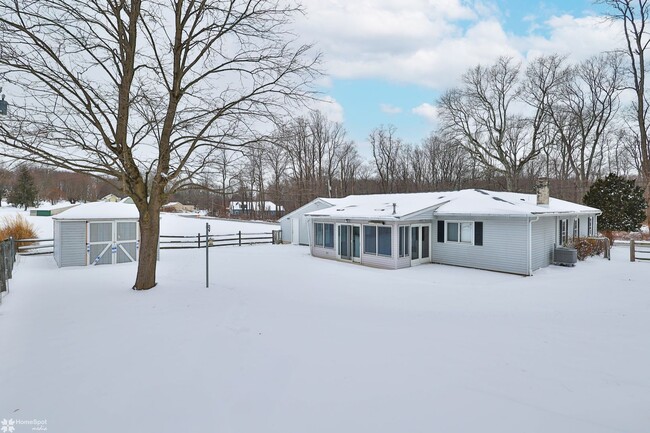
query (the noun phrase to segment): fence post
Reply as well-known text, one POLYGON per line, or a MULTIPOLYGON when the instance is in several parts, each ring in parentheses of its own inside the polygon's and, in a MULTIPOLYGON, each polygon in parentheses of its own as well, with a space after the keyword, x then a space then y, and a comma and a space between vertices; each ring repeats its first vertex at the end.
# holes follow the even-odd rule
POLYGON ((630 240, 630 260, 631 262, 635 262, 635 242, 632 238, 632 240, 630 240))
POLYGON ((201 235, 199 232, 197 235, 198 248, 201 248, 201 238, 200 240, 201 235))
POLYGON ((242 236, 241 229, 238 233, 238 243, 240 247, 242 243, 242 236))
POLYGON ((611 247, 609 238, 605 237, 604 239, 605 247, 605 258, 608 258, 606 259, 611 260, 611 247))
POLYGON ((5 269, 5 279, 7 280, 12 278, 12 269, 13 263, 10 258, 11 250, 10 242, 2 242, 2 248, 3 258, 5 269))
POLYGON ((6 265, 4 251, 4 243, 6 242, 2 242, 2 248, 0 248, 0 255, 2 255, 2 257, 0 257, 0 301, 1 303, 2 293, 3 292, 7 291, 7 282, 5 269, 6 265))

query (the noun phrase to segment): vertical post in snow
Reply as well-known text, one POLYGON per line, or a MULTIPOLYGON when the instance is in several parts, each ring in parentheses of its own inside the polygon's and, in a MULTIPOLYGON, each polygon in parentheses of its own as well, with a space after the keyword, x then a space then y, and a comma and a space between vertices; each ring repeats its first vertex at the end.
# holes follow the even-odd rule
POLYGON ((239 246, 241 246, 242 240, 242 236, 241 229, 238 233, 238 242, 239 246))
POLYGON ((201 239, 200 241, 201 234, 199 233, 197 233, 197 248, 201 248, 201 239))
POLYGON ((631 241, 630 239, 630 260, 631 262, 635 262, 635 242, 633 238, 631 241))
POLYGON ((209 243, 208 238, 210 230, 209 222, 208 224, 206 221, 206 239, 205 243, 206 257, 206 288, 210 287, 209 286, 209 243))

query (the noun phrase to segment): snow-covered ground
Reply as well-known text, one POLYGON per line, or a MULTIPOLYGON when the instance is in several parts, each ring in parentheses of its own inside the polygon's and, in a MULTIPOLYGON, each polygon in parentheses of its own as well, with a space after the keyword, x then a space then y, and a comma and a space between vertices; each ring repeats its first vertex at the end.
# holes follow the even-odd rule
MULTIPOLYGON (((49 432, 163 432, 275 433, 359 432, 634 433, 650 430, 650 263, 628 263, 626 248, 614 248, 612 261, 594 257, 573 268, 550 267, 524 277, 438 265, 425 265, 403 270, 380 270, 310 257, 306 247, 264 245, 210 249, 211 285, 205 289, 204 274, 204 250, 161 251, 157 287, 147 292, 131 292, 137 264, 57 269, 51 256, 21 257, 0 311, 0 419, 46 420, 49 432)), ((181 230, 198 233, 206 221, 162 218, 178 230, 189 221, 200 226, 181 230)), ((15 433, 31 431, 31 425, 17 425, 15 433)))

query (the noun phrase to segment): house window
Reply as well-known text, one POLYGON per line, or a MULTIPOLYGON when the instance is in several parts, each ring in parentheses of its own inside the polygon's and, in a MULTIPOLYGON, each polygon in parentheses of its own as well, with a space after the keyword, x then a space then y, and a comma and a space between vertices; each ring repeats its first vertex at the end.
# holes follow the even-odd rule
POLYGON ((388 256, 392 256, 392 231, 391 227, 381 226, 364 226, 364 253, 367 254, 388 256))
POLYGON ((334 224, 328 223, 314 223, 315 231, 315 246, 332 249, 334 248, 334 224))
POLYGON ((447 222, 446 228, 447 226, 446 241, 448 242, 465 243, 472 244, 473 222, 447 222))
POLYGON ((593 221, 593 217, 588 217, 587 220, 588 227, 587 230, 587 235, 590 236, 594 236, 594 230, 593 221))
POLYGON ((576 218, 573 221, 573 238, 578 238, 580 229, 579 220, 580 219, 576 218))
POLYGON ((409 226, 399 226, 399 257, 408 257, 410 249, 409 246, 409 226))
POLYGON ((564 219, 559 221, 559 244, 561 245, 565 245, 568 241, 568 219, 564 219))

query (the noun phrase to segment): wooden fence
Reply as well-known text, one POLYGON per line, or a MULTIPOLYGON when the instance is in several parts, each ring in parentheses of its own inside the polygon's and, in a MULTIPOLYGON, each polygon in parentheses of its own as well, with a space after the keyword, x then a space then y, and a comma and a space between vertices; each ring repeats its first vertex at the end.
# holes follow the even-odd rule
POLYGON ((650 261, 650 241, 640 241, 630 240, 630 261, 634 262, 638 260, 641 261, 650 261))
POLYGON ((0 303, 2 302, 2 298, 8 291, 8 280, 12 278, 13 268, 16 258, 16 242, 11 238, 0 242, 0 303))
MULTIPOLYGON (((274 244, 281 243, 281 233, 279 230, 270 232, 247 233, 239 231, 237 233, 225 234, 210 234, 207 238, 208 247, 227 246, 236 246, 260 244, 274 244)), ((206 234, 197 233, 196 235, 160 235, 160 249, 181 249, 202 248, 206 247, 206 234)))
POLYGON ((35 239, 22 239, 15 241, 20 244, 17 249, 17 253, 21 255, 34 255, 53 254, 53 238, 47 239, 33 238, 35 239))

